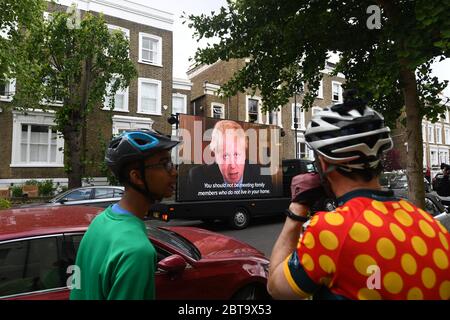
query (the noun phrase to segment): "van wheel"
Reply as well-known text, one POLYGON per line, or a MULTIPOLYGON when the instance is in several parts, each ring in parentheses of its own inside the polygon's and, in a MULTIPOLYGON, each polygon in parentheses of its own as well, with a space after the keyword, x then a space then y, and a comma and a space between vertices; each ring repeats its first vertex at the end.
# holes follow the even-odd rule
POLYGON ((245 208, 236 208, 234 213, 233 214, 230 218, 229 223, 231 227, 238 230, 243 229, 244 229, 249 225, 250 221, 250 216, 248 212, 245 208))

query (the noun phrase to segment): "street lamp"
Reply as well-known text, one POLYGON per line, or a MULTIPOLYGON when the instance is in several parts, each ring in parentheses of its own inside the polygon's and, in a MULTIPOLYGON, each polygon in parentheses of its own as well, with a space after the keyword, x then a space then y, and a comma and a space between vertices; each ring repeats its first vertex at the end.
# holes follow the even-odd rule
POLYGON ((298 142, 297 131, 298 127, 297 110, 297 85, 295 85, 294 96, 294 128, 295 138, 294 136, 295 142, 295 159, 298 159, 298 142))

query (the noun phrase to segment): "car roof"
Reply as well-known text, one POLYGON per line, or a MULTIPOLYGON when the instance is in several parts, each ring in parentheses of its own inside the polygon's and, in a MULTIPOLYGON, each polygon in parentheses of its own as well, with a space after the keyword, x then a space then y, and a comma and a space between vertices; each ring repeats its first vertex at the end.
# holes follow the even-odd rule
POLYGON ((105 209, 89 206, 57 206, 55 207, 40 207, 17 209, 0 210, 0 241, 12 239, 16 239, 21 237, 38 236, 63 232, 80 231, 85 230, 96 215, 105 209))
POLYGON ((119 186, 101 185, 97 185, 93 186, 88 186, 80 187, 72 189, 66 190, 69 191, 73 191, 81 189, 85 189, 102 188, 111 188, 124 190, 124 188, 123 186, 119 186))

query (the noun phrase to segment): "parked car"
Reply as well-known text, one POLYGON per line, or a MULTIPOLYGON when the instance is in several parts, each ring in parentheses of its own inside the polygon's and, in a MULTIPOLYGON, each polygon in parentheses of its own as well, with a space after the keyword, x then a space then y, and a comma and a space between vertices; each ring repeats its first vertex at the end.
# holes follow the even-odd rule
POLYGON ((60 194, 59 194, 47 202, 43 203, 33 203, 20 206, 20 208, 26 208, 40 206, 76 205, 88 205, 105 208, 114 203, 120 201, 124 191, 124 187, 120 186, 91 186, 87 187, 82 187, 69 190, 60 194))
MULTIPOLYGON (((447 211, 445 207, 442 203, 439 196, 432 191, 428 181, 424 177, 425 191, 425 210, 434 216, 435 216, 447 211)), ((408 195, 408 187, 407 178, 406 174, 400 174, 391 179, 379 179, 382 181, 388 181, 387 185, 383 186, 386 188, 393 189, 395 197, 403 198, 407 199, 408 195)))
MULTIPOLYGON (((158 268, 156 274, 156 299, 260 299, 269 298, 266 289, 269 262, 260 251, 235 239, 205 230, 191 227, 155 227, 153 221, 146 221, 148 234, 157 252, 158 268)), ((102 209, 88 206, 55 206, 5 210, 0 213, 0 299, 49 300, 68 299, 70 291, 65 283, 71 274, 67 273, 68 267, 75 264, 76 253, 82 238, 89 224, 102 209)))

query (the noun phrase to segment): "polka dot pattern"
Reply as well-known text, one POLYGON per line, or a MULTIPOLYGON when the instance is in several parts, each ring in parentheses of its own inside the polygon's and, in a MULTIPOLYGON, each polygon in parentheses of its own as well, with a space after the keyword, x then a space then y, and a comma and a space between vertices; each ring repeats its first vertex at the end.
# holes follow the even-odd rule
POLYGON ((401 264, 403 271, 409 275, 414 275, 417 271, 417 264, 415 259, 411 254, 405 253, 407 254, 403 254, 401 258, 401 264))
POLYGON ((396 249, 392 241, 387 238, 381 238, 377 241, 376 248, 377 250, 380 255, 384 258, 388 260, 390 260, 394 258, 396 253, 396 249))
POLYGON ((383 202, 371 199, 359 197, 348 201, 344 207, 337 208, 335 212, 324 212, 315 215, 303 236, 298 253, 299 260, 307 274, 313 282, 328 286, 331 290, 352 299, 370 300, 385 299, 419 300, 428 299, 450 299, 450 236, 446 229, 423 210, 404 200, 383 202))
POLYGON ((378 264, 377 263, 371 256, 364 254, 357 256, 354 261, 354 266, 357 271, 362 275, 367 276, 368 274, 368 268, 371 266, 375 266, 378 264))
POLYGON ((377 201, 378 200, 373 200, 371 204, 373 208, 380 212, 387 215, 388 211, 386 207, 383 202, 377 201))
POLYGON ((335 272, 336 270, 336 266, 333 260, 333 259, 326 255, 321 255, 319 258, 319 264, 323 271, 330 274, 335 272))
POLYGON ((397 220, 398 222, 404 226, 409 227, 413 224, 413 220, 411 216, 405 210, 399 209, 394 212, 394 216, 397 220))
POLYGON ((434 287, 436 282, 436 275, 433 269, 426 267, 428 268, 423 269, 423 270, 421 274, 421 278, 424 286, 428 289, 430 289, 434 287))
POLYGON ((439 239, 444 249, 449 250, 449 245, 447 240, 445 236, 442 232, 439 232, 439 239))
POLYGON ((428 223, 424 220, 420 220, 419 223, 419 227, 423 234, 428 237, 431 238, 435 237, 436 235, 436 234, 435 230, 431 227, 429 223, 428 223))
POLYGON ((439 288, 439 294, 441 299, 444 300, 449 300, 450 298, 450 281, 443 281, 439 288))
POLYGON ((423 294, 420 288, 414 287, 408 291, 407 298, 409 300, 423 300, 423 294))
POLYGON ((403 281, 401 277, 398 273, 394 272, 388 272, 383 278, 383 284, 386 290, 391 293, 393 294, 397 294, 402 290, 403 286, 403 281))
POLYGON ((406 236, 402 229, 396 224, 394 223, 390 223, 389 227, 391 232, 395 239, 396 239, 401 242, 403 242, 406 240, 406 236))
POLYGON ((363 214, 366 221, 371 225, 375 227, 381 227, 383 224, 383 220, 376 214, 373 211, 369 210, 365 210, 363 214))
POLYGON ((349 232, 349 234, 350 238, 357 242, 362 243, 364 243, 368 241, 370 237, 370 232, 368 228, 364 225, 358 222, 355 222, 351 228, 349 232))
POLYGON ((422 256, 422 257, 426 255, 428 250, 426 244, 422 238, 418 236, 413 236, 411 240, 411 243, 414 250, 418 255, 422 256))
POLYGON ((304 240, 303 242, 306 248, 307 247, 309 249, 313 249, 315 245, 315 241, 314 237, 311 232, 306 232, 304 236, 304 240))
POLYGON ((326 222, 331 225, 336 226, 342 225, 344 223, 344 219, 343 217, 340 213, 334 212, 328 212, 330 213, 326 213, 324 217, 326 222))
POLYGON ((333 232, 326 230, 319 232, 319 240, 323 247, 329 250, 336 250, 339 244, 338 238, 336 236, 333 232))
POLYGON ((360 300, 381 300, 381 296, 379 292, 373 289, 363 288, 359 290, 357 294, 357 298, 360 300))

